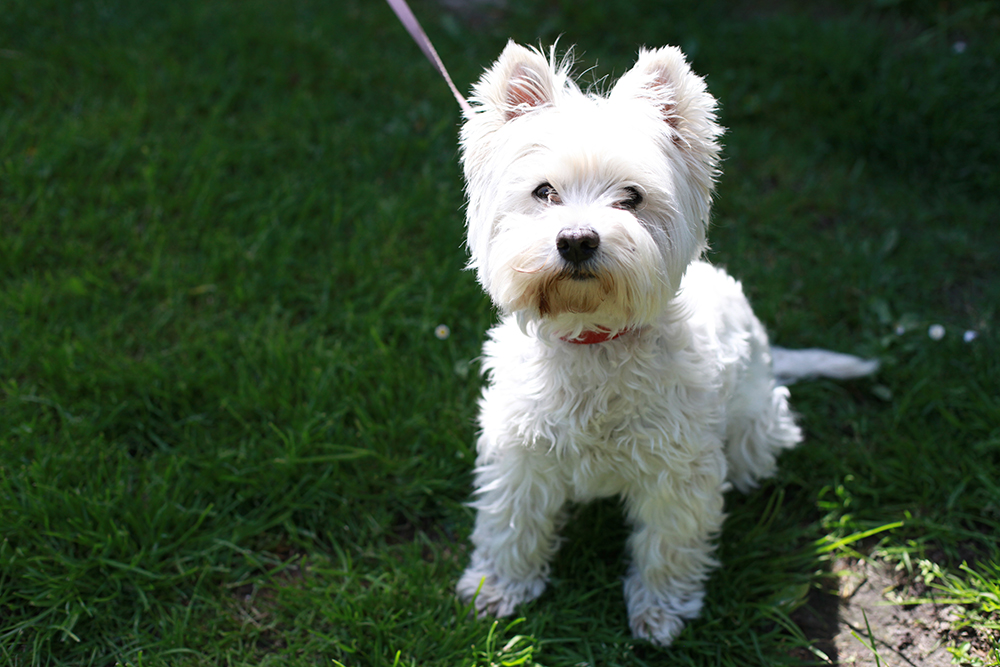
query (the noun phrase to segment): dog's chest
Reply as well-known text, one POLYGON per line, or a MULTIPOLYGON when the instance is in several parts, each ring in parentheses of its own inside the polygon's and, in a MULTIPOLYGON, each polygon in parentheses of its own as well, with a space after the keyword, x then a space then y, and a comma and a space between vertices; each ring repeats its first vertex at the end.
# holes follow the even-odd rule
POLYGON ((525 446, 552 454, 568 465, 600 470, 653 458, 690 459, 719 428, 719 400, 711 374, 686 352, 670 353, 659 348, 621 345, 603 348, 549 348, 490 359, 492 382, 484 395, 481 417, 485 431, 498 435, 495 447, 525 446))

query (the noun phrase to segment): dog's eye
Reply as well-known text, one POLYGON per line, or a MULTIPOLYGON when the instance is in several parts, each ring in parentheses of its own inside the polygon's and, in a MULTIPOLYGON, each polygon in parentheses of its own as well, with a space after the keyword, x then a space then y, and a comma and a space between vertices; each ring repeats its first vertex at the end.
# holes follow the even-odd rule
POLYGON ((533 196, 538 199, 545 202, 555 204, 561 203, 561 199, 555 189, 548 183, 543 183, 536 188, 533 192, 533 196))
POLYGON ((626 197, 615 204, 615 207, 625 210, 634 211, 643 203, 643 195, 635 187, 626 187, 624 190, 626 197))

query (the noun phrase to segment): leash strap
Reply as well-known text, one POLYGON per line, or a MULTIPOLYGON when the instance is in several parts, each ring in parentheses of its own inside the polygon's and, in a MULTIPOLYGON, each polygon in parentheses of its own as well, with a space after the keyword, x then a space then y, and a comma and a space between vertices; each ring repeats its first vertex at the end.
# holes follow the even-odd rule
POLYGON ((428 59, 435 67, 443 77, 467 117, 473 113, 471 107, 455 86, 445 67, 419 23, 407 4, 405 0, 386 0, 403 25, 428 59))

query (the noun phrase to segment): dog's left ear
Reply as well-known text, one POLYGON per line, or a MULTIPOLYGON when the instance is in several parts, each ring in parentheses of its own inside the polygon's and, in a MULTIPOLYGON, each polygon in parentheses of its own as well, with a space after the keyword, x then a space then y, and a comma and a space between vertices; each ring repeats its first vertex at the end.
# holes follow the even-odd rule
POLYGON ((501 122, 505 123, 524 115, 553 104, 562 90, 567 84, 567 67, 554 65, 554 54, 547 58, 537 49, 523 47, 511 41, 507 45, 497 61, 482 77, 474 87, 473 102, 478 106, 477 111, 496 114, 501 122))
POLYGON ((681 51, 675 47, 663 47, 655 50, 641 49, 635 66, 621 77, 609 95, 612 100, 635 98, 645 100, 654 107, 671 130, 672 137, 675 143, 694 152, 714 166, 717 161, 720 148, 718 139, 724 131, 716 121, 717 101, 708 91, 703 79, 692 71, 681 51))

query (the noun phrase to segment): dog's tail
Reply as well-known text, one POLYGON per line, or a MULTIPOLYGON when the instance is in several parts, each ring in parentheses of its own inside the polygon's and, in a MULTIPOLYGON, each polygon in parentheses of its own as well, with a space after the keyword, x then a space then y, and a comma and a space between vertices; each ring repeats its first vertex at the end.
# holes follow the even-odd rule
POLYGON ((815 348, 809 349, 793 350, 775 346, 771 348, 773 373, 778 384, 789 385, 801 379, 816 377, 828 377, 836 379, 850 379, 864 376, 874 373, 879 367, 879 361, 872 359, 864 359, 854 356, 815 348))

